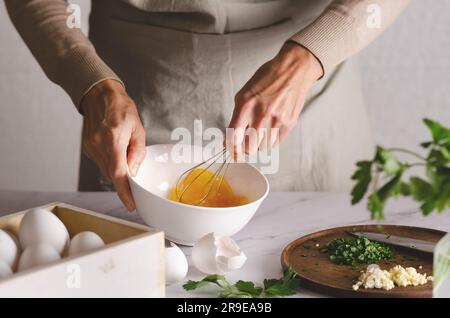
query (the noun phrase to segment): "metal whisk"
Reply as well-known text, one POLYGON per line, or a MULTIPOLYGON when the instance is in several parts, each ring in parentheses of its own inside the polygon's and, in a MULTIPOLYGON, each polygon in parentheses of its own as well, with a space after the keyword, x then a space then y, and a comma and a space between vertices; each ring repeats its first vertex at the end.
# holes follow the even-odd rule
POLYGON ((213 174, 206 183, 205 186, 206 188, 205 195, 196 202, 195 201, 195 205, 199 205, 204 202, 212 193, 215 186, 217 182, 219 182, 216 193, 220 192, 220 188, 227 172, 228 167, 231 161, 232 156, 226 148, 223 148, 223 150, 204 161, 185 171, 181 174, 177 182, 176 187, 176 195, 179 202, 183 202, 182 201, 183 196, 186 192, 197 180, 197 179, 217 162, 221 156, 225 156, 225 160, 220 164, 213 174), (207 166, 203 170, 190 181, 189 184, 185 185, 179 194, 179 189, 183 182, 185 177, 189 175, 192 171, 203 166, 207 166))

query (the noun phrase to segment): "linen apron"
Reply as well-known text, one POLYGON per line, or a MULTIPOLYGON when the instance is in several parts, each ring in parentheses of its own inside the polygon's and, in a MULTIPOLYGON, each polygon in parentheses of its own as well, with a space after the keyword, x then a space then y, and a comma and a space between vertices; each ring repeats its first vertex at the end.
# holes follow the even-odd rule
MULTIPOLYGON (((183 126, 192 132, 194 119, 201 119, 204 129, 211 127, 225 128, 229 122, 234 106, 234 96, 260 66, 275 56, 285 41, 297 32, 314 21, 330 1, 310 0, 233 0, 131 0, 125 1, 93 0, 90 21, 90 37, 99 54, 124 82, 128 93, 137 105, 147 136, 146 144, 173 143, 170 139, 172 130, 183 126)), ((315 84, 309 94, 298 123, 280 147, 280 160, 278 173, 267 175, 272 191, 348 191, 352 184, 350 177, 355 168, 355 162, 372 156, 373 144, 361 89, 357 61, 353 59, 340 65, 315 84)), ((108 188, 108 183, 102 182, 97 168, 82 155, 80 170, 80 190, 103 190, 108 188)))

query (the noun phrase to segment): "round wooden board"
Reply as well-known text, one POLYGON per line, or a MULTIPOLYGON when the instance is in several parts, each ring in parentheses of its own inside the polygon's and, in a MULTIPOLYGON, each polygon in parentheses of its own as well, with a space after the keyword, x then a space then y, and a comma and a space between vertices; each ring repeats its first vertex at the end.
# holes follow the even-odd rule
MULTIPOLYGON (((389 291, 381 289, 366 289, 362 287, 357 291, 352 290, 352 285, 357 281, 361 271, 366 269, 367 265, 363 263, 357 270, 347 265, 338 265, 329 260, 329 255, 320 251, 329 241, 335 238, 346 237, 352 237, 347 232, 353 231, 360 232, 375 232, 436 242, 440 240, 446 233, 441 231, 425 228, 391 225, 354 225, 329 229, 313 233, 302 237, 292 242, 284 248, 281 257, 282 264, 285 269, 290 266, 298 275, 302 286, 315 291, 338 297, 410 297, 427 298, 432 297, 432 282, 420 286, 396 287, 389 291)), ((421 273, 432 274, 432 264, 433 260, 431 254, 394 246, 395 251, 392 260, 377 262, 382 269, 388 269, 398 264, 407 267, 414 267, 421 273)))

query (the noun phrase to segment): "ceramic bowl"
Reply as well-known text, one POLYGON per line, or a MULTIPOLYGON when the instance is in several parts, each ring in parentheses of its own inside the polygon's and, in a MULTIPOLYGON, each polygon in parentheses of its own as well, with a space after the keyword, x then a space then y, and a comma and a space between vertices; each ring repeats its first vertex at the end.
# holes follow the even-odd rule
MULTIPOLYGON (((174 187, 182 173, 208 157, 202 157, 202 153, 208 150, 200 147, 184 145, 181 152, 180 145, 168 145, 148 145, 146 156, 136 176, 127 175, 136 206, 137 211, 142 219, 150 226, 164 231, 167 239, 183 245, 192 245, 206 234, 213 232, 225 236, 232 236, 243 228, 254 215, 258 208, 269 192, 269 184, 265 176, 255 167, 246 163, 233 163, 229 165, 226 175, 227 179, 235 193, 247 196, 250 202, 244 205, 231 207, 200 207, 177 202, 167 199, 170 189, 174 187)), ((214 171, 214 165, 209 170, 214 171)))

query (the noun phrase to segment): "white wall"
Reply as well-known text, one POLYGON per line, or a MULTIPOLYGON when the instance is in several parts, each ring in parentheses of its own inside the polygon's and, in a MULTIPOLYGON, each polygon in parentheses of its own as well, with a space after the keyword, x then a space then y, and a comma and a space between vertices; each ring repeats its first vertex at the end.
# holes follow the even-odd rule
MULTIPOLYGON (((80 146, 81 118, 63 90, 49 81, 21 39, 8 17, 3 1, 0 2, 0 43, 2 43, 0 51, 0 189, 52 190, 65 191, 74 191, 77 187, 80 146)), ((83 12, 89 12, 90 0, 77 1, 82 7, 83 12)), ((87 14, 83 14, 83 31, 87 30, 87 14)))
MULTIPOLYGON (((68 98, 60 88, 48 81, 12 26, 6 13, 4 5, 0 4, 0 90, 0 189, 16 189, 70 191, 76 189, 79 158, 81 119, 68 98)), ((387 145, 412 147, 428 135, 419 121, 425 116, 438 119, 450 126, 450 0, 439 0, 431 1, 415 0, 407 11, 388 32, 361 54, 363 69, 363 83, 377 142, 387 145)), ((89 9, 89 0, 76 0, 82 7, 82 12, 87 13, 89 9)), ((83 30, 87 30, 87 14, 83 14, 83 30)))
POLYGON ((416 147, 423 138, 428 138, 428 131, 420 124, 423 117, 428 117, 439 120, 450 127, 450 0, 436 0, 432 1, 414 0, 411 5, 393 27, 361 54, 363 65, 363 86, 377 141, 390 146, 399 146, 416 147))

